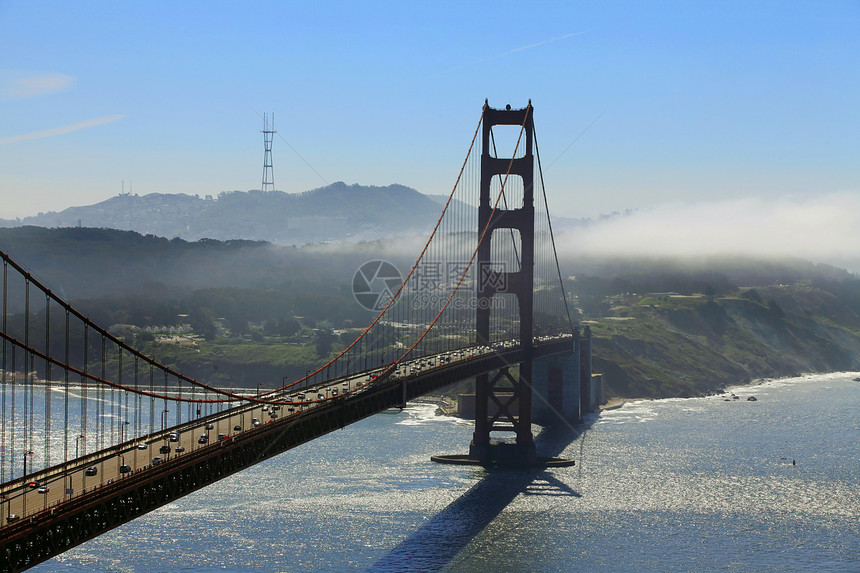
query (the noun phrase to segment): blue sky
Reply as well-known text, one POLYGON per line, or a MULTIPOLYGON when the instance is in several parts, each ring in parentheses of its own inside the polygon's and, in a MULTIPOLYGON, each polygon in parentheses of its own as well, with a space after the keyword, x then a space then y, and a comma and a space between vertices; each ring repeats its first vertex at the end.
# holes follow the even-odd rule
POLYGON ((277 190, 299 192, 339 180, 366 185, 404 184, 426 193, 449 193, 486 98, 496 107, 523 107, 531 98, 551 209, 557 214, 581 216, 674 204, 696 204, 756 198, 756 205, 860 193, 860 1, 782 2, 243 2, 59 2, 0 0, 0 218, 20 217, 101 201, 124 191, 216 195, 222 191, 259 189, 263 169, 262 112, 275 112, 274 177, 277 190))

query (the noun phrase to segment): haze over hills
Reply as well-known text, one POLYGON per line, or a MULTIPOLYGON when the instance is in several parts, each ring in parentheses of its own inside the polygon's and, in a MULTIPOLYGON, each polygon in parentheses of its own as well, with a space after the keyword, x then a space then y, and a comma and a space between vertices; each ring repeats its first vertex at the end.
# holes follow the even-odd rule
MULTIPOLYGON (((351 291, 355 270, 365 261, 384 259, 404 270, 414 261, 414 246, 406 239, 280 247, 266 242, 168 239, 125 230, 24 227, 0 229, 0 248, 42 282, 98 324, 129 337, 143 336, 144 328, 161 332, 187 324, 201 339, 200 352, 149 338, 134 338, 144 349, 183 373, 230 386, 247 386, 304 373, 308 365, 322 363, 333 347, 351 342, 354 328, 367 325, 375 316, 357 303, 351 291), (230 338, 221 337, 219 328, 231 331, 230 338)), ((581 259, 561 256, 560 268, 574 320, 592 328, 596 369, 605 373, 608 393, 630 397, 691 396, 715 391, 723 386, 758 377, 783 376, 815 371, 860 369, 860 279, 844 270, 794 259, 699 258, 693 261, 601 258, 581 259)), ((20 300, 7 310, 13 314, 22 311, 20 300)))
POLYGON ((264 192, 256 190, 224 192, 216 196, 153 193, 141 196, 125 193, 93 205, 72 207, 59 212, 47 212, 17 220, 0 220, 0 227, 35 226, 51 228, 78 227, 110 228, 191 241, 207 238, 221 240, 260 240, 286 245, 324 242, 373 240, 399 234, 429 232, 438 217, 441 208, 438 199, 426 196, 406 186, 395 184, 384 187, 353 185, 337 182, 330 185, 298 194, 290 194, 278 191, 264 192))
MULTIPOLYGON (((449 197, 445 195, 426 195, 398 183, 382 187, 336 182, 327 186, 296 194, 273 191, 265 192, 257 190, 223 192, 216 196, 153 193, 141 196, 127 192, 93 205, 71 207, 59 212, 45 212, 15 220, 0 219, 0 227, 34 226, 48 228, 86 227, 134 231, 141 234, 195 241, 200 239, 265 241, 282 245, 301 245, 310 243, 371 241, 405 234, 428 235, 449 197)), ((554 217, 553 222, 560 228, 568 228, 584 221, 554 217)), ((477 209, 461 205, 459 213, 474 211, 477 225, 477 209)))

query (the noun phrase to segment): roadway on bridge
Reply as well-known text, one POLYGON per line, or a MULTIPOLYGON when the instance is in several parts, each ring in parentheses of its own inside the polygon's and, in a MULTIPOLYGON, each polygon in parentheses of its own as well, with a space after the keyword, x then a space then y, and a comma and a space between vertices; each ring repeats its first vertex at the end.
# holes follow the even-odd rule
MULTIPOLYGON (((192 452, 218 447, 247 431, 282 418, 297 416, 337 397, 363 391, 371 387, 383 368, 378 368, 347 377, 329 380, 322 384, 303 389, 292 388, 287 392, 262 398, 269 401, 283 404, 267 404, 253 403, 237 407, 168 429, 138 440, 133 440, 109 449, 83 456, 66 464, 26 476, 27 480, 14 483, 2 493, 2 527, 24 518, 52 508, 86 493, 164 464, 175 463, 192 452)), ((485 354, 492 350, 487 347, 478 346, 431 355, 400 364, 392 374, 395 379, 485 354)), ((519 345, 513 342, 500 343, 499 348, 514 348, 519 345)))

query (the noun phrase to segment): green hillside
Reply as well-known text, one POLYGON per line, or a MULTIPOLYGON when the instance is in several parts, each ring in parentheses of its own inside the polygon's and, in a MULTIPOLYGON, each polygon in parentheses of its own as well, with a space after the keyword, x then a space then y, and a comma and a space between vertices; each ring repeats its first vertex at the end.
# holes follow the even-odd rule
MULTIPOLYGON (((353 275, 361 262, 383 258, 404 269, 413 262, 388 241, 284 247, 262 242, 201 240, 194 242, 108 229, 19 227, 0 230, 0 247, 59 295, 97 323, 120 333, 146 353, 187 374, 222 385, 270 385, 286 377, 294 379, 324 362, 327 357, 355 337, 355 329, 367 325, 374 317, 354 301, 351 289, 353 275)), ((627 397, 697 396, 748 380, 823 371, 860 370, 860 279, 844 270, 799 260, 697 259, 686 260, 602 260, 561 258, 561 270, 576 320, 590 327, 594 337, 594 371, 604 373, 608 394, 627 397)), ((8 312, 19 312, 10 299, 8 312)))
POLYGON ((860 318, 855 308, 831 293, 813 286, 796 284, 748 288, 720 296, 666 294, 630 297, 614 305, 606 315, 582 321, 590 326, 593 336, 594 371, 604 373, 608 394, 626 397, 684 397, 712 393, 726 386, 758 378, 797 375, 801 373, 860 369, 860 318))

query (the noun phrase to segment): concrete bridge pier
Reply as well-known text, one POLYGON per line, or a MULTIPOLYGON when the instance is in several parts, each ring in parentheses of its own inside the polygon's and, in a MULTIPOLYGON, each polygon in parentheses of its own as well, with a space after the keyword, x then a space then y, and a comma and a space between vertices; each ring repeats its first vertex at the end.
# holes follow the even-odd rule
POLYGON ((535 373, 533 385, 533 408, 532 413, 534 422, 544 426, 555 426, 567 424, 577 424, 581 419, 580 386, 580 363, 578 352, 568 354, 546 357, 535 361, 534 368, 535 373))
POLYGON ((599 406, 602 395, 598 381, 593 377, 591 363, 591 331, 587 326, 582 334, 575 333, 573 350, 569 353, 544 357, 534 361, 533 398, 532 416, 535 422, 545 426, 580 423, 583 415, 596 410, 599 406))

